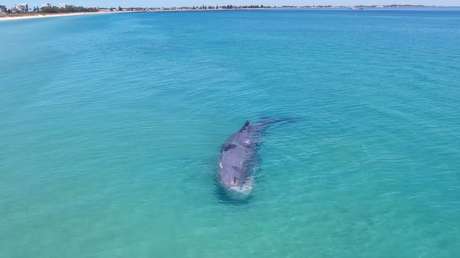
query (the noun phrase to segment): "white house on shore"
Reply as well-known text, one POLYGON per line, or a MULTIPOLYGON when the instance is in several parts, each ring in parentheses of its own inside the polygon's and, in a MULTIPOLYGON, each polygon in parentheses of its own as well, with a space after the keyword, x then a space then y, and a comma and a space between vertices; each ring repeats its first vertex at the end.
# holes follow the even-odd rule
POLYGON ((17 4, 13 10, 13 12, 21 13, 25 13, 29 11, 29 8, 27 3, 23 4, 17 4))

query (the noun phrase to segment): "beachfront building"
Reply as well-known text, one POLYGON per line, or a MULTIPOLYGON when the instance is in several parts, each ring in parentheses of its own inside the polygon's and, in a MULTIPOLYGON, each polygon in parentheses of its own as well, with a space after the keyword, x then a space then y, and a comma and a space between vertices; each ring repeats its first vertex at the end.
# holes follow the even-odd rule
POLYGON ((27 13, 29 10, 28 4, 18 4, 13 8, 13 12, 18 13, 27 13))

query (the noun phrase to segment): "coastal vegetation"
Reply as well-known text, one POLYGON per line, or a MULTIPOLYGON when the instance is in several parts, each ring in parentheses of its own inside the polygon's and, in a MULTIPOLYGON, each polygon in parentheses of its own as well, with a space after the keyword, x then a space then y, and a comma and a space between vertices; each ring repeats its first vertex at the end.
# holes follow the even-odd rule
POLYGON ((47 6, 41 7, 39 11, 41 13, 47 14, 56 13, 65 13, 84 12, 97 12, 98 10, 98 8, 88 8, 80 6, 66 5, 64 7, 60 7, 48 5, 47 6))

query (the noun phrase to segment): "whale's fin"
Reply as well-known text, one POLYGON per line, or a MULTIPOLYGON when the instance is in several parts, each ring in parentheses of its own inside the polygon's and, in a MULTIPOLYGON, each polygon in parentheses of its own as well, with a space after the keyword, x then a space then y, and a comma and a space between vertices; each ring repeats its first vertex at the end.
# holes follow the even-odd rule
POLYGON ((225 152, 238 146, 236 145, 231 143, 227 143, 223 145, 222 144, 221 152, 225 152))
POLYGON ((250 124, 249 120, 247 120, 240 130, 239 131, 239 132, 243 132, 250 124))

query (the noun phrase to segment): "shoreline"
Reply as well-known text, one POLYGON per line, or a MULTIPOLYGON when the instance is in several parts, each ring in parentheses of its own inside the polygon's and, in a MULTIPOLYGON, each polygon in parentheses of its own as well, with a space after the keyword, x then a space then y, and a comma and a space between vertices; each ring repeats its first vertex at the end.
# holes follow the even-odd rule
POLYGON ((0 22, 3 21, 15 21, 19 20, 40 19, 46 18, 61 17, 73 16, 94 15, 112 14, 125 13, 132 13, 129 11, 100 11, 96 12, 82 12, 68 13, 48 14, 36 14, 32 15, 16 16, 10 16, 0 17, 0 22))
POLYGON ((460 6, 449 7, 445 6, 419 6, 407 7, 403 6, 399 7, 362 7, 356 8, 344 6, 333 6, 329 7, 275 7, 253 8, 243 8, 221 9, 211 9, 171 8, 143 10, 134 10, 112 11, 107 11, 103 10, 95 12, 83 12, 63 13, 35 14, 15 16, 0 16, 0 22, 5 21, 11 21, 35 19, 72 16, 95 15, 109 14, 132 13, 146 13, 179 12, 206 12, 229 11, 240 11, 263 10, 343 10, 358 11, 385 10, 383 11, 392 10, 450 10, 448 9, 460 10, 460 6))

